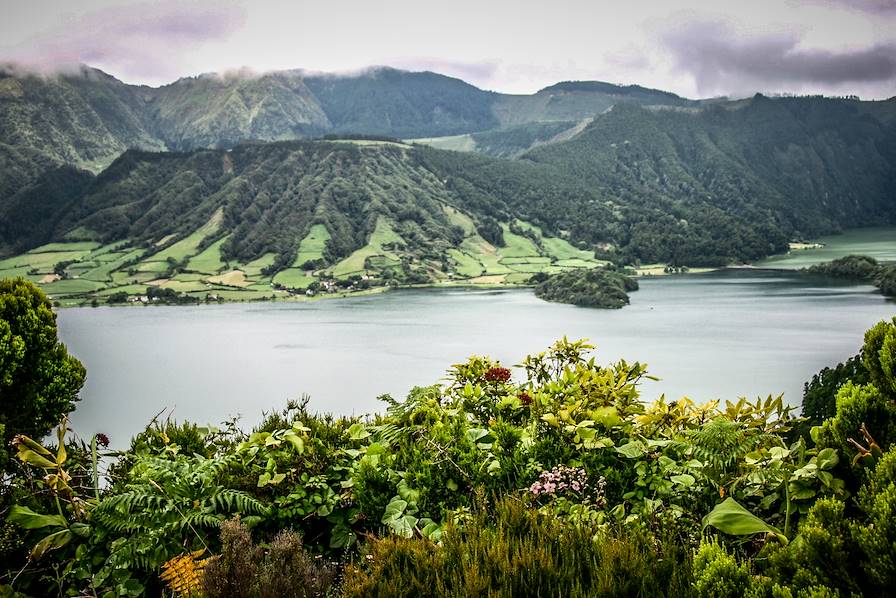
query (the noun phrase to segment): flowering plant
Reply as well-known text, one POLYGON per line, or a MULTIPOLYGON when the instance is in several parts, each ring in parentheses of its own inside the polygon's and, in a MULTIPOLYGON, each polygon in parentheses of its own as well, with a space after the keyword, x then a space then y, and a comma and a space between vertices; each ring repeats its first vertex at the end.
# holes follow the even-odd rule
POLYGON ((602 475, 592 487, 589 483, 587 474, 583 467, 570 467, 563 465, 559 465, 548 471, 544 471, 540 474, 539 479, 530 486, 529 491, 537 498, 543 497, 550 498, 563 497, 569 499, 575 498, 582 502, 591 502, 600 508, 605 504, 604 495, 606 483, 605 479, 602 475))

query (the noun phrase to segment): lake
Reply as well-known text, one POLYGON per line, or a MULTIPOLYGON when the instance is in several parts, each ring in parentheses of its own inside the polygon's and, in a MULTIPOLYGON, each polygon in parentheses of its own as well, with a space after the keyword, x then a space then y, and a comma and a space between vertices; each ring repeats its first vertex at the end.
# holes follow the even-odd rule
POLYGON ((794 269, 803 268, 822 262, 834 260, 851 254, 868 256, 881 261, 896 261, 896 227, 872 227, 870 228, 848 230, 838 235, 820 237, 814 241, 825 246, 816 249, 796 250, 784 255, 773 256, 756 264, 760 267, 794 269))
POLYGON ((437 289, 396 291, 374 296, 307 302, 259 303, 187 307, 76 308, 58 311, 60 337, 88 369, 87 381, 71 423, 83 438, 102 430, 119 449, 157 413, 168 408, 176 419, 214 424, 239 413, 245 426, 258 422, 263 411, 281 408, 287 400, 309 394, 313 410, 359 415, 384 408, 375 398, 385 392, 402 398, 412 386, 437 383, 450 365, 474 353, 489 355, 510 366, 563 336, 592 339, 601 363, 621 358, 646 362, 660 381, 643 384, 643 399, 688 396, 698 401, 784 393, 787 402, 799 404, 803 383, 821 368, 842 361, 858 352, 864 331, 879 320, 896 315, 896 306, 867 285, 852 285, 796 273, 741 269, 699 274, 641 279, 641 289, 631 295, 632 304, 621 310, 597 310, 543 302, 526 289, 490 290, 437 289))

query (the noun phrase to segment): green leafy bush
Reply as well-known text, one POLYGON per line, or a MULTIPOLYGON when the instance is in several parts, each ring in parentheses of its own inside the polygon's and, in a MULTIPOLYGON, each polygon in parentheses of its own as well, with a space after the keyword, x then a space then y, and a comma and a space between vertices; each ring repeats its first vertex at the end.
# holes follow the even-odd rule
POLYGON ((864 557, 862 567, 870 582, 871 586, 882 591, 896 587, 896 561, 893 556, 896 549, 896 446, 882 457, 866 484, 859 492, 858 501, 860 507, 866 516, 866 520, 853 523, 852 528, 853 535, 864 557))
POLYGON ((23 279, 0 279, 0 423, 3 427, 2 443, 5 448, 16 433, 38 438, 45 436, 67 414, 73 410, 86 375, 84 367, 78 360, 68 354, 65 346, 58 341, 56 319, 49 300, 37 286, 23 279))
POLYGON ((720 543, 711 541, 702 543, 693 560, 694 587, 695 595, 699 598, 739 598, 746 594, 751 582, 751 575, 747 566, 739 563, 720 543))

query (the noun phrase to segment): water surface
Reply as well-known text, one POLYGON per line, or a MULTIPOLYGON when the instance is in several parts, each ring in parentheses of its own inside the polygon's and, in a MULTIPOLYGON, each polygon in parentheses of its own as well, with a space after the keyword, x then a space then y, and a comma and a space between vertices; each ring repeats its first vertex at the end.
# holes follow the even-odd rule
POLYGON ((846 231, 842 234, 822 237, 816 240, 824 247, 792 251, 785 255, 773 256, 758 263, 759 267, 795 269, 801 268, 851 255, 865 255, 881 261, 896 261, 896 227, 876 227, 874 228, 854 229, 846 231))
POLYGON ((527 290, 405 290, 373 296, 311 302, 236 304, 188 307, 77 308, 59 311, 60 337, 88 368, 87 382, 72 422, 81 436, 105 431, 119 448, 157 412, 172 408, 175 418, 211 424, 240 413, 246 426, 259 420, 262 411, 282 407, 288 399, 309 393, 313 409, 344 414, 360 414, 383 408, 375 397, 386 392, 402 398, 412 386, 437 383, 450 365, 473 353, 490 355, 510 366, 563 336, 592 339, 600 362, 622 358, 644 361, 661 380, 643 385, 643 398, 690 396, 697 400, 783 393, 790 403, 799 403, 803 382, 824 366, 835 364, 857 353, 865 330, 879 320, 896 315, 896 304, 885 300, 869 285, 856 286, 795 273, 730 270, 705 274, 642 279, 631 305, 621 310, 596 310, 543 302, 527 290))

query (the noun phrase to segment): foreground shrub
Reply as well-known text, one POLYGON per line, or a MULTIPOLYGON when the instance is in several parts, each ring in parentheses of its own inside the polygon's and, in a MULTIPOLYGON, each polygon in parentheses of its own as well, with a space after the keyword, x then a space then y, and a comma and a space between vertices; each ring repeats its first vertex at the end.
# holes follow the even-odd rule
POLYGON ((799 535, 787 546, 771 546, 767 549, 769 566, 767 573, 781 583, 785 583, 798 592, 819 591, 821 587, 831 590, 835 596, 841 591, 845 597, 860 591, 854 572, 858 558, 856 547, 851 537, 848 523, 844 516, 845 502, 829 498, 820 500, 814 505, 799 527, 799 535))
POLYGON ((862 568, 871 587, 882 591, 896 587, 896 447, 892 449, 881 458, 868 482, 859 493, 858 502, 861 508, 867 516, 867 521, 862 523, 853 523, 853 534, 863 556, 862 568))
MULTIPOLYGON (((68 354, 65 345, 58 341, 56 318, 49 300, 37 286, 21 278, 0 280, 0 442, 0 446, 7 447, 14 435, 21 434, 39 438, 49 433, 62 417, 73 410, 86 375, 85 369, 79 361, 68 354)), ((0 466, 5 468, 8 464, 4 458, 0 466)))
POLYGON ((714 541, 702 543, 695 556, 693 564, 694 574, 694 590, 697 598, 734 598, 742 596, 746 593, 751 584, 750 573, 747 565, 740 563, 721 545, 714 541))
POLYGON ((371 542, 360 564, 348 567, 344 587, 346 596, 635 596, 685 596, 690 594, 690 556, 684 545, 669 536, 675 532, 666 527, 654 534, 639 526, 606 531, 590 524, 572 525, 529 508, 509 497, 496 505, 493 518, 480 509, 464 526, 448 525, 439 545, 426 539, 389 537, 371 542))
POLYGON ((788 585, 797 596, 888 596, 896 583, 896 480, 896 449, 890 449, 867 476, 867 481, 859 491, 857 503, 859 513, 848 514, 848 503, 829 498, 819 500, 800 524, 798 536, 788 545, 772 547, 762 555, 767 562, 766 573, 779 583, 788 585))
POLYGON ((301 539, 297 533, 289 531, 280 532, 266 549, 261 546, 253 544, 248 528, 238 520, 231 520, 221 524, 222 553, 210 559, 203 569, 202 586, 204 598, 279 598, 284 597, 307 598, 325 595, 333 582, 335 571, 320 559, 311 557, 303 548, 301 539))

